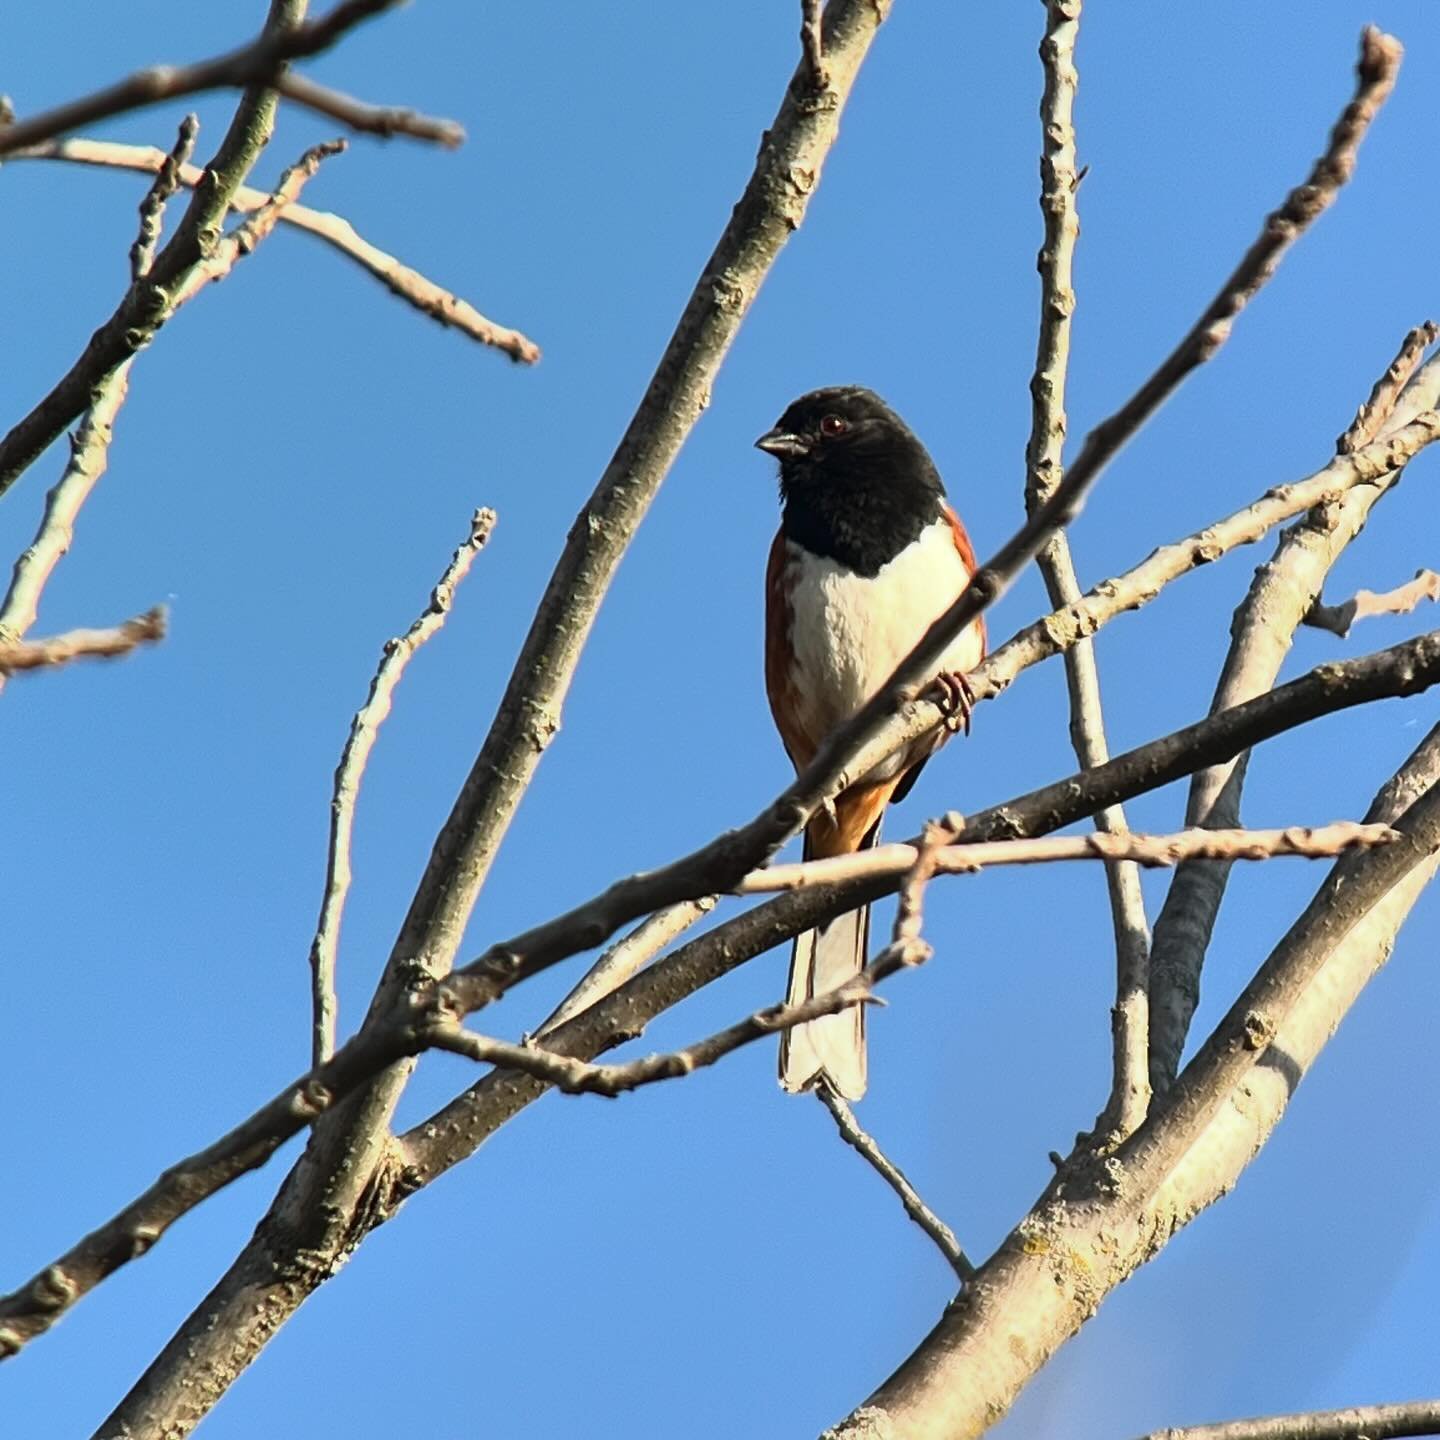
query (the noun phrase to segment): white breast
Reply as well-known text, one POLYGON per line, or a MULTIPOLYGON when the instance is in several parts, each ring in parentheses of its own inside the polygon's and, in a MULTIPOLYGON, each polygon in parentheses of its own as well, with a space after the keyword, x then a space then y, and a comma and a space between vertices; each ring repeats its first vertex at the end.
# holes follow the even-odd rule
MULTIPOLYGON (((866 578, 787 542, 792 629, 791 644, 803 731, 822 738, 857 711, 878 690, 935 619, 952 604, 971 576, 958 552, 949 523, 941 518, 872 578, 866 578)), ((952 643, 936 671, 968 671, 982 659, 978 627, 970 626, 952 643)))

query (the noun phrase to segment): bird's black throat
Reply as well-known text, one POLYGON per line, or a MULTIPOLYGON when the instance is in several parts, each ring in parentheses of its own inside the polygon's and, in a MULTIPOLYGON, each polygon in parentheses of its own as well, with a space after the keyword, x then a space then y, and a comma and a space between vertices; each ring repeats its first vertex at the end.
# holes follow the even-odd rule
POLYGON ((861 576, 872 578, 941 516, 944 491, 937 472, 922 449, 919 455, 908 454, 900 457, 856 456, 854 465, 839 464, 834 456, 822 466, 802 463, 782 466, 781 491, 784 504, 781 530, 785 537, 818 557, 830 559, 861 576))

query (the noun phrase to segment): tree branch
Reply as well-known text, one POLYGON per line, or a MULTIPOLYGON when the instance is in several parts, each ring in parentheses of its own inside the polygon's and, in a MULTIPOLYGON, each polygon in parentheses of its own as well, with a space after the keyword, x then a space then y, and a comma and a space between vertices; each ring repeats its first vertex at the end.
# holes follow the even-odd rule
POLYGON ((1337 605, 1326 605, 1318 597, 1301 619, 1304 625, 1329 631, 1344 639, 1355 621, 1379 615, 1411 613, 1423 600, 1440 600, 1440 574, 1422 567, 1411 581, 1388 592, 1378 593, 1361 588, 1349 600, 1337 605))
POLYGON ((1440 1435, 1440 1400, 1417 1401, 1249 1419, 1153 1431, 1139 1440, 1397 1440, 1401 1438, 1440 1435))
POLYGON ((821 1085, 813 1092, 833 1117, 842 1138, 865 1159, 898 1196, 906 1213, 935 1244, 951 1267, 962 1285, 974 1277, 974 1268, 952 1230, 926 1203, 902 1171, 888 1159, 875 1141, 860 1125, 848 1103, 826 1086, 821 1085))
MULTIPOLYGON (((1103 806, 1129 799, 1332 710, 1381 696, 1372 687, 1385 675, 1385 686, 1440 684, 1440 634, 1356 661, 1328 665, 1220 716, 1213 716, 1117 757, 1096 770, 1079 773, 968 817, 962 835, 973 842, 1041 835, 1090 816, 1103 806)), ((744 913, 683 946, 634 977, 614 993, 546 1035, 546 1048, 585 1060, 639 1034, 659 1014, 752 959, 806 930, 896 890, 896 876, 865 877, 789 894, 744 913)), ((545 1090, 502 1070, 485 1078, 402 1138, 407 1188, 419 1188, 471 1154, 492 1134, 545 1090)))
MULTIPOLYGON (((113 315, 93 334, 83 353, 45 398, 0 441, 0 496, 88 405, 93 391, 110 373, 149 344, 177 307, 176 295, 192 271, 210 255, 220 241, 222 223, 235 190, 242 184, 272 134, 276 104, 275 91, 254 85, 245 92, 217 152, 206 168, 207 180, 196 189, 174 236, 161 250, 143 278, 131 284, 113 315)), ((307 0, 271 0, 263 36, 280 43, 302 21, 307 0)), ((25 127, 16 125, 0 128, 0 153, 25 127)))
POLYGON ((325 884, 317 929, 310 951, 312 978, 312 1065, 320 1066, 334 1054, 336 1031, 335 971, 344 906, 352 878, 350 855, 354 818, 360 784, 380 727, 390 712, 394 692, 411 658, 444 624, 453 603, 454 593, 492 532, 496 519, 495 511, 485 508, 475 510, 466 540, 456 549, 431 594, 428 605, 404 634, 387 641, 364 703, 355 714, 334 777, 325 884))
MULTIPOLYGON (((1082 0, 1047 0, 1047 25, 1040 49, 1045 81, 1042 103, 1041 206, 1046 232, 1038 260, 1041 283, 1041 305, 1036 367, 1031 381, 1032 425, 1027 451, 1026 504, 1030 512, 1050 497, 1063 474, 1063 445, 1066 432, 1065 393, 1072 316, 1076 302, 1073 286, 1073 255, 1079 232, 1075 136, 1073 113, 1078 76, 1074 60, 1082 0)), ((1100 1127, 1123 1137, 1134 1131, 1148 1109, 1148 962, 1150 937, 1138 872, 1133 864, 1117 860, 1104 867, 1116 947, 1116 1003, 1112 1013, 1112 1089, 1100 1127)), ((1097 665, 1091 640, 1086 636, 1064 652, 1072 746, 1082 767, 1109 759, 1097 665)), ((1036 556, 1051 603, 1058 609, 1082 598, 1067 536, 1060 532, 1036 556)), ((1109 806, 1094 817, 1097 830, 1123 834, 1128 827, 1122 808, 1109 806)))
MULTIPOLYGON (((1392 821, 1408 841, 1340 860, 1319 891, 1331 923, 1315 924, 1315 907, 1279 942, 1254 983, 1282 974, 1310 976, 1269 1014, 1271 1030, 1233 1011, 1212 1039, 1229 1056, 1227 1089, 1211 1094, 1204 1120, 1165 1099, 1131 1140, 1112 1153, 1092 1151, 1085 1136, 1040 1199, 896 1373, 828 1436, 838 1440, 893 1433, 924 1439, 968 1440, 987 1431, 1046 1359, 1090 1317, 1108 1292, 1161 1250, 1169 1238, 1233 1185, 1281 1116, 1295 1087, 1369 977, 1385 962, 1396 932, 1436 865, 1440 834, 1440 735, 1433 731, 1371 807, 1370 821, 1392 821)), ((1185 1074, 1219 1080, 1221 1073, 1205 1060, 1185 1074)))
MULTIPOLYGON (((1122 861, 1148 867, 1168 867, 1196 858, 1257 861, 1281 857, 1332 858, 1348 850, 1387 844, 1398 838, 1388 827, 1338 822, 1318 827, 1293 826, 1280 829, 1213 830, 1196 828, 1165 835, 1092 833, 1084 835, 938 845, 930 858, 936 874, 973 874, 990 867, 1083 860, 1122 861)), ((862 878, 900 878, 918 862, 921 847, 912 843, 883 844, 852 854, 761 869, 746 877, 733 893, 744 895, 788 892, 862 878)))
MULTIPOLYGON (((367 1023, 381 1023, 399 1001, 449 969, 475 899, 541 756, 554 734, 579 656, 616 567, 681 446, 709 399, 710 385, 761 282, 790 234, 801 223, 855 76, 887 8, 866 0, 832 0, 824 15, 828 87, 822 97, 792 86, 761 148, 754 172, 688 302, 647 392, 596 489, 578 516, 532 623, 491 730, 437 840, 388 962, 367 1023)), ((106 1422, 115 1432, 155 1425, 186 1434, 328 1272, 327 1266, 309 1266, 300 1284, 275 1278, 294 1269, 295 1253, 344 1257, 396 1201, 395 1147, 387 1124, 410 1068, 398 1064, 319 1128, 271 1209, 277 1225, 262 1224, 257 1236, 106 1422)))
POLYGON ((158 606, 111 629, 76 629, 57 636, 29 642, 19 640, 0 643, 0 675, 8 676, 17 672, 60 667, 82 658, 113 658, 127 654, 144 644, 158 642, 166 634, 166 612, 164 606, 158 606))
MULTIPOLYGON (((1283 535, 1271 560, 1258 570, 1231 623, 1231 642, 1211 706, 1214 711, 1230 708, 1273 685, 1299 626, 1322 592, 1325 577, 1346 546, 1360 533, 1375 503, 1401 479, 1403 464, 1323 503, 1283 535)), ((1172 1083, 1199 994, 1199 976, 1229 874, 1223 862, 1198 862, 1177 872, 1157 920, 1151 967, 1151 1082, 1158 1094, 1172 1083)), ((1378 437, 1364 449, 1401 435, 1419 414, 1429 414, 1440 399, 1440 356, 1430 359, 1396 400, 1386 399, 1429 329, 1421 327, 1407 336, 1394 362, 1340 443, 1340 459, 1374 427, 1378 437)), ((1230 827, 1238 824, 1247 761, 1243 753, 1233 761, 1194 776, 1187 799, 1186 823, 1230 827)))
MULTIPOLYGON (((540 348, 523 333, 492 321, 467 302, 362 238, 346 218, 296 203, 286 207, 279 217, 281 224, 310 233, 365 269, 399 298, 444 326, 452 327, 480 343, 497 348, 517 362, 532 364, 540 359, 540 348)), ((154 173, 164 163, 164 152, 151 147, 73 138, 48 142, 11 153, 6 160, 48 159, 90 166, 154 173)), ((244 214, 259 210, 271 201, 270 193, 240 185, 230 198, 230 209, 244 214)), ((181 165, 178 176, 183 184, 194 189, 207 173, 192 165, 181 165)))
MULTIPOLYGON (((268 24, 258 37, 237 50, 181 67, 157 66, 137 72, 107 88, 0 129, 0 156, 131 110, 213 89, 276 86, 290 60, 311 57, 329 48, 356 25, 398 5, 401 0, 343 0, 326 15, 311 21, 277 28, 268 24)), ((463 141, 463 130, 453 122, 425 121, 423 127, 396 126, 378 133, 394 133, 395 129, 453 146, 463 141)), ((335 102, 347 99, 316 86, 290 97, 335 116, 335 102)))

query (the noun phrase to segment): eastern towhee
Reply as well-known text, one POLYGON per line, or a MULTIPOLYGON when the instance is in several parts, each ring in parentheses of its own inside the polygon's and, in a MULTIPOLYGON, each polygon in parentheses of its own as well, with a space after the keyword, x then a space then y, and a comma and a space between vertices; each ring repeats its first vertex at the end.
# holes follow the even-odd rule
MULTIPOLYGON (((977 566, 966 529, 947 502, 938 470, 918 438, 876 394, 862 387, 817 389, 795 401, 756 445, 780 460, 781 525, 770 552, 766 581, 766 688, 775 723, 796 770, 806 767, 824 739, 876 693, 934 620, 958 598, 977 566)), ((808 859, 852 853, 875 844, 886 804, 904 797, 947 732, 939 729, 898 753, 837 797, 832 810, 816 813, 805 828, 804 855, 808 859)), ((780 1082, 792 1092, 823 1084, 845 1098, 858 1099, 866 1089, 865 1008, 859 1005, 787 1030, 780 1048, 780 1082)), ((868 906, 796 937, 786 1000, 793 1005, 845 983, 867 963, 868 906)), ((977 619, 950 645, 937 671, 952 695, 969 693, 954 681, 980 663, 985 651, 984 619, 977 619)))

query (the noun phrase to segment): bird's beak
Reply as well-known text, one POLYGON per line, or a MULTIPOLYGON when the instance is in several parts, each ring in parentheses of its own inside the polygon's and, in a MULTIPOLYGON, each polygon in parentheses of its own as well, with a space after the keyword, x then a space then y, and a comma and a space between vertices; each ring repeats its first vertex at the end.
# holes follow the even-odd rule
POLYGON ((810 448, 809 443, 800 436, 776 427, 765 433, 755 441, 756 447, 782 460, 803 458, 809 454, 810 448))

